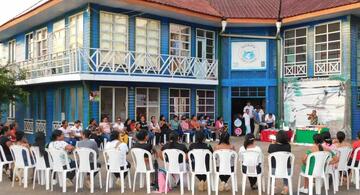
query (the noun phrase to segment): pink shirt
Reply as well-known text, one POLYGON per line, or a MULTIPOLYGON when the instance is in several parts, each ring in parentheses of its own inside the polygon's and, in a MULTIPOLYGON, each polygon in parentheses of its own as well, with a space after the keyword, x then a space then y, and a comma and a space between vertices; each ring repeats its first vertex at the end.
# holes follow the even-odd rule
POLYGON ((99 125, 100 128, 102 128, 104 133, 109 134, 111 133, 110 124, 110 123, 101 122, 99 125))
POLYGON ((218 119, 215 123, 215 128, 218 129, 222 129, 224 126, 223 122, 219 120, 218 119))
POLYGON ((189 123, 185 121, 181 121, 181 124, 180 125, 183 131, 186 131, 190 129, 189 124, 189 123))

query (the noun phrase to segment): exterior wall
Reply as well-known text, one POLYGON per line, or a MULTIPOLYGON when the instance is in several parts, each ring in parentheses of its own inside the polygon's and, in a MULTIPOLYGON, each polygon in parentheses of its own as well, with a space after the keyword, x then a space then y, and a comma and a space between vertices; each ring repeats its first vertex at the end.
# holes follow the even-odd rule
POLYGON ((355 139, 357 138, 357 135, 360 130, 360 102, 359 100, 360 96, 359 89, 360 83, 359 79, 360 73, 360 54, 359 56, 360 48, 359 36, 360 34, 360 18, 353 16, 351 18, 351 40, 350 38, 351 46, 351 95, 352 93, 351 100, 351 106, 352 138, 355 139))
MULTIPOLYGON (((235 38, 221 37, 221 63, 221 73, 220 77, 221 89, 222 106, 224 121, 229 124, 230 132, 232 127, 232 118, 231 114, 232 106, 232 95, 231 93, 232 87, 265 87, 266 103, 266 112, 269 112, 277 114, 277 45, 276 40, 262 39, 255 39, 235 38), (266 61, 266 69, 262 70, 256 70, 252 69, 246 70, 231 70, 231 42, 243 42, 245 41, 254 42, 261 41, 265 41, 267 45, 266 52, 267 56, 266 61)), ((250 35, 273 36, 275 33, 274 28, 252 28, 228 28, 225 33, 233 34, 250 35)), ((239 108, 239 112, 241 113, 243 108, 239 108)))

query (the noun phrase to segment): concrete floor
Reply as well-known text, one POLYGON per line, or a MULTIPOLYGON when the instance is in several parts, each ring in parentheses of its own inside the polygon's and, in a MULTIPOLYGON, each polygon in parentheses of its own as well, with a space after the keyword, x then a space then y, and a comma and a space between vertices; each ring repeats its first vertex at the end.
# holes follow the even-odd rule
MULTIPOLYGON (((0 183, 0 195, 6 195, 4 194, 13 195, 22 195, 26 193, 42 195, 47 195, 51 191, 46 191, 44 186, 37 185, 35 191, 31 188, 25 189, 22 187, 20 187, 16 184, 14 188, 11 187, 11 182, 5 176, 2 183, 0 183)), ((294 173, 293 182, 294 194, 296 193, 297 183, 301 164, 300 161, 304 153, 307 148, 306 146, 302 146, 292 145, 292 151, 295 156, 295 169, 294 173)), ((349 192, 346 189, 346 185, 340 187, 340 191, 336 194, 343 195, 352 195, 359 194, 360 190, 356 190, 354 185, 351 183, 349 192)), ((243 142, 243 137, 232 137, 231 142, 235 145, 237 150, 239 149, 243 142)), ((135 193, 128 189, 125 189, 125 194, 133 194, 135 195, 146 194, 146 188, 141 189, 137 188, 135 193)), ((267 153, 266 153, 269 143, 257 142, 257 143, 262 149, 264 153, 266 160, 267 158, 267 153)), ((257 191, 251 191, 248 181, 247 183, 246 190, 246 195, 256 195, 257 191)), ((105 194, 105 188, 101 189, 96 184, 95 194, 105 194)), ((62 194, 60 187, 54 185, 54 192, 51 192, 53 194, 62 194)), ((110 190, 108 194, 120 194, 120 189, 116 188, 110 190)), ((90 194, 89 189, 80 189, 79 194, 90 194)), ((75 187, 69 187, 67 194, 75 194, 75 187)), ((238 180, 239 192, 236 194, 241 194, 241 186, 240 188, 241 177, 238 173, 238 180)), ((167 194, 180 194, 179 188, 177 188, 173 191, 167 194)), ((103 184, 105 183, 105 170, 106 169, 102 168, 103 184)), ((267 176, 267 161, 265 161, 265 176, 267 176)), ((276 189, 276 193, 280 195, 281 187, 276 189)), ((208 192, 203 192, 201 193, 196 191, 195 194, 199 194, 206 195, 208 192)), ((277 186, 282 186, 282 182, 277 180, 277 186)), ((329 194, 333 194, 332 191, 332 186, 330 186, 329 194)), ((221 195, 226 194, 231 194, 231 192, 222 192, 221 195)), ((190 191, 185 190, 185 194, 191 194, 190 191)), ((324 189, 321 194, 325 194, 324 189)), ((129 161, 132 162, 130 158, 129 157, 129 161)), ((103 163, 102 159, 99 160, 103 163)), ((98 181, 96 177, 95 181, 98 181)), ((138 187, 138 181, 137 184, 138 187)))

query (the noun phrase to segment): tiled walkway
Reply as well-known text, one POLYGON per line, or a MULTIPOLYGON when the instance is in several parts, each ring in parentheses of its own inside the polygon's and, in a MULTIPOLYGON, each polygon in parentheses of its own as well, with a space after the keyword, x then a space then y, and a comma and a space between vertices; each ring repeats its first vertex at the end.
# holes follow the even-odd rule
MULTIPOLYGON (((49 194, 51 191, 45 191, 45 186, 36 186, 36 190, 32 190, 32 188, 25 189, 17 185, 13 188, 11 188, 11 182, 5 177, 4 180, 0 185, 0 195, 23 195, 27 193, 41 195, 49 194)), ((292 150, 296 157, 295 162, 295 175, 293 179, 294 194, 296 194, 297 183, 301 162, 300 162, 304 152, 307 147, 303 146, 299 146, 293 145, 292 150)), ((344 186, 340 187, 340 192, 336 193, 339 195, 358 195, 360 192, 360 190, 356 190, 354 185, 351 185, 349 191, 346 190, 346 186, 344 183, 344 186)), ((243 138, 236 137, 232 137, 231 140, 234 144, 238 150, 243 142, 243 138)), ((128 189, 125 189, 125 194, 136 194, 134 195, 146 194, 145 188, 143 189, 136 189, 135 193, 128 189)), ((265 155, 265 159, 267 158, 267 153, 266 153, 269 143, 256 142, 262 148, 265 155)), ((249 182, 247 182, 246 191, 246 195, 256 195, 258 191, 251 191, 249 186, 249 182)), ((56 186, 51 194, 62 194, 60 187, 56 186)), ((106 194, 104 187, 101 191, 96 185, 95 194, 106 194)), ((111 189, 108 194, 120 194, 120 189, 111 189)), ((74 195, 75 187, 70 187, 72 188, 68 188, 68 192, 66 194, 74 195)), ((239 192, 236 194, 241 194, 241 186, 240 188, 241 177, 238 173, 238 180, 239 192)), ((88 189, 84 190, 80 190, 79 194, 90 194, 88 189)), ((167 194, 180 194, 179 188, 174 191, 167 194)), ((265 160, 265 172, 265 176, 267 176, 267 161, 265 160)), ((106 170, 102 169, 103 173, 103 183, 105 183, 105 171, 106 170)), ((332 186, 330 186, 329 194, 333 194, 332 191, 332 186)), ((279 188, 276 190, 277 194, 280 194, 281 189, 279 188)), ((201 194, 205 195, 207 192, 200 193, 195 191, 195 194, 201 194)), ((282 182, 280 180, 277 182, 279 186, 282 186, 282 182)), ((231 194, 231 192, 224 192, 218 194, 231 194)), ((185 190, 185 194, 191 194, 191 192, 185 190)), ((323 190, 321 194, 325 194, 323 190)), ((99 181, 96 178, 95 181, 99 181)), ((102 158, 101 161, 103 163, 102 158)), ((132 162, 130 158, 130 162, 132 162)))

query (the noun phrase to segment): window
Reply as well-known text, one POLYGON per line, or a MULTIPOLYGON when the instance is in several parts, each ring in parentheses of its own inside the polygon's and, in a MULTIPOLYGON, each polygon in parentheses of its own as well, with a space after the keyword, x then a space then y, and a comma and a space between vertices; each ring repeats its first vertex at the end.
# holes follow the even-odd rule
POLYGON ((33 33, 29 33, 25 35, 25 46, 26 54, 25 58, 28 59, 28 60, 33 58, 34 56, 33 57, 34 51, 34 40, 33 33))
POLYGON ((46 120, 46 92, 40 91, 37 94, 37 105, 36 103, 37 109, 37 119, 40 120, 46 120))
POLYGON ((47 28, 44 28, 37 31, 36 32, 35 42, 36 52, 36 57, 45 57, 43 56, 47 55, 48 51, 47 32, 47 28))
POLYGON ((119 87, 100 87, 100 118, 105 117, 103 116, 108 116, 110 121, 115 121, 116 117, 121 117, 124 121, 127 117, 127 88, 119 87))
POLYGON ((70 34, 69 36, 70 40, 70 44, 69 42, 70 49, 81 48, 83 45, 83 13, 80 13, 73 16, 69 17, 69 24, 70 24, 69 28, 70 34))
POLYGON ((169 114, 169 118, 173 118, 174 115, 176 115, 180 117, 181 119, 181 116, 185 116, 189 118, 190 116, 190 89, 170 89, 170 97, 169 114))
POLYGON ((159 68, 160 66, 160 62, 158 58, 158 56, 160 53, 160 22, 156 20, 141 18, 136 18, 136 54, 138 57, 137 61, 141 65, 146 66, 145 65, 159 68), (144 57, 147 56, 146 58, 144 57))
POLYGON ((9 63, 14 63, 16 60, 15 51, 16 53, 16 40, 12 40, 8 42, 8 59, 9 63))
POLYGON ((188 26, 181 25, 175 24, 170 24, 170 55, 183 56, 190 56, 190 44, 191 38, 190 36, 191 32, 191 28, 188 26))
POLYGON ((136 119, 139 120, 140 116, 143 115, 145 116, 147 120, 150 120, 151 116, 154 116, 159 117, 160 113, 160 90, 157 88, 136 88, 136 105, 135 103, 136 111, 136 119))
POLYGON ((340 22, 336 22, 332 23, 322 24, 315 27, 315 75, 320 75, 332 73, 340 73, 341 51, 341 31, 340 22))
POLYGON ((285 75, 298 76, 306 76, 307 72, 306 73, 307 59, 307 28, 297 28, 299 29, 295 29, 287 30, 285 31, 284 48, 284 63, 285 67, 291 67, 290 68, 286 69, 291 72, 288 72, 285 69, 285 75), (294 67, 298 67, 299 68, 294 68, 294 67))
POLYGON ((197 116, 203 115, 210 116, 211 119, 215 119, 215 91, 213 90, 197 90, 196 93, 196 112, 197 116))
POLYGON ((211 62, 214 58, 215 60, 215 33, 212 31, 205 30, 201 29, 197 29, 196 32, 196 38, 197 42, 196 47, 197 52, 196 57, 203 59, 207 59, 211 62))
POLYGON ((53 35, 52 39, 53 43, 53 52, 56 53, 63 52, 65 49, 65 20, 61 20, 59 21, 54 23, 53 26, 53 31, 52 35, 53 35))
POLYGON ((128 17, 127 15, 105 12, 100 12, 100 47, 101 49, 117 51, 127 51, 128 46, 128 17))
POLYGON ((266 88, 264 87, 232 87, 232 97, 235 98, 245 98, 249 97, 254 98, 254 97, 259 98, 265 98, 266 96, 266 88))

